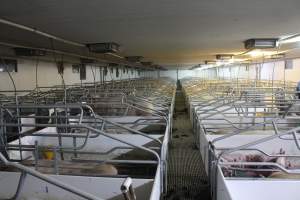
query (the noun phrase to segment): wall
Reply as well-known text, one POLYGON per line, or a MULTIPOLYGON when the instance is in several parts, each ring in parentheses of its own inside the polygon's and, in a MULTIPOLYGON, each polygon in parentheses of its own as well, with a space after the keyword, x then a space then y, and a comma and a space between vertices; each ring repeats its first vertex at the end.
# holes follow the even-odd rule
POLYGON ((293 62, 293 69, 285 69, 285 61, 279 61, 269 62, 262 64, 253 64, 248 66, 244 65, 224 67, 205 69, 197 72, 196 76, 211 79, 220 77, 221 78, 225 78, 229 79, 238 78, 254 79, 257 78, 263 80, 281 80, 292 81, 296 82, 300 81, 300 59, 295 59, 291 62, 293 62), (260 73, 258 72, 260 68, 260 73))
MULTIPOLYGON (((18 72, 10 72, 13 78, 16 85, 17 90, 34 89, 36 85, 36 66, 37 62, 33 60, 25 59, 18 59, 18 72)), ((38 61, 38 86, 49 86, 58 85, 62 83, 61 77, 58 72, 55 62, 38 61)), ((119 76, 117 79, 115 72, 116 70, 114 69, 113 73, 110 73, 110 69, 108 69, 108 74, 105 79, 108 81, 111 80, 117 80, 131 78, 146 77, 157 76, 157 72, 141 72, 139 77, 137 70, 133 70, 133 75, 129 69, 128 74, 119 68, 119 76)), ((64 75, 64 79, 66 84, 80 83, 80 73, 72 73, 72 64, 65 64, 64 75)), ((93 72, 94 70, 96 81, 100 81, 100 68, 98 67, 86 66, 86 80, 81 81, 84 83, 87 82, 94 82, 93 72)), ((7 72, 0 72, 0 90, 13 90, 13 86, 12 82, 9 78, 7 72)))
MULTIPOLYGON (((193 70, 178 70, 178 78, 181 79, 187 77, 191 77, 196 76, 196 72, 193 70)), ((177 69, 172 70, 162 71, 160 73, 160 77, 169 77, 175 80, 177 80, 177 69)))

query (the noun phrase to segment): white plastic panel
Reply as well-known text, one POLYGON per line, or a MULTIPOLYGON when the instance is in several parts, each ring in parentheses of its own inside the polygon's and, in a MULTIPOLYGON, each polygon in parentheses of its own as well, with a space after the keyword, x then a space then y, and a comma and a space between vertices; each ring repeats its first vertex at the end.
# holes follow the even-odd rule
MULTIPOLYGON (((226 185, 230 193, 233 200, 299 200, 300 194, 300 181, 292 180, 226 180, 226 185)), ((221 198, 217 200, 226 200, 221 198)))
MULTIPOLYGON (((75 176, 55 175, 50 175, 51 177, 68 184, 81 190, 92 194, 100 198, 108 199, 121 194, 120 188, 125 178, 116 178, 94 177, 75 176)), ((28 175, 25 180, 20 199, 25 200, 36 200, 40 199, 47 200, 75 200, 82 200, 83 198, 78 197, 78 196, 52 185, 38 179, 29 175, 28 175)), ((13 172, 0 172, 0 195, 1 199, 6 198, 12 197, 15 193, 18 182, 19 177, 19 173, 13 172)), ((153 179, 133 179, 133 183, 134 187, 138 187, 146 183, 153 181, 153 179)))
MULTIPOLYGON (((90 138, 87 143, 86 147, 82 150, 86 151, 105 152, 112 148, 119 146, 127 147, 129 146, 117 141, 116 141, 104 136, 100 135, 99 137, 95 138, 90 138)), ((48 137, 26 136, 21 139, 22 144, 30 145, 34 145, 34 141, 37 140, 39 145, 46 146, 52 145, 53 146, 58 146, 58 139, 53 137, 48 137)), ((134 134, 111 134, 117 138, 122 140, 141 146, 152 141, 152 140, 143 136, 134 134)), ((73 138, 63 138, 62 143, 64 147, 73 147, 73 138)), ((118 156, 131 150, 116 150, 109 156, 104 158, 113 158, 118 156)), ((50 128, 46 128, 38 132, 40 133, 47 132, 55 133, 56 129, 52 127, 50 128)), ((19 153, 16 151, 9 154, 14 157, 12 158, 18 159, 19 153)), ((77 139, 77 146, 83 145, 83 139, 77 139)), ((23 155, 24 157, 31 156, 31 152, 24 152, 23 155)), ((161 137, 161 135, 148 135, 157 138, 161 137)), ((15 141, 10 144, 18 144, 18 140, 15 141)))

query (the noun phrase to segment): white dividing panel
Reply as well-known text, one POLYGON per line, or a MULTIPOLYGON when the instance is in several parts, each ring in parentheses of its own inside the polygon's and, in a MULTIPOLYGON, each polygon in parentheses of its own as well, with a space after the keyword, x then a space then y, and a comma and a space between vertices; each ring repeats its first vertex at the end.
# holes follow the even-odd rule
MULTIPOLYGON (((216 193, 217 198, 215 199, 220 200, 232 200, 231 194, 229 192, 228 187, 226 183, 225 177, 223 176, 221 168, 218 165, 217 174, 217 195, 216 193)), ((244 200, 245 199, 243 198, 239 200, 243 200, 242 199, 244 200)))
MULTIPOLYGON (((110 150, 115 147, 130 147, 130 146, 101 135, 99 137, 93 138, 88 139, 86 146, 81 150, 84 151, 101 152, 105 152, 110 150)), ((54 137, 50 137, 44 138, 46 137, 30 136, 26 136, 21 139, 21 143, 25 145, 34 145, 36 140, 38 143, 38 145, 45 146, 58 146, 58 139, 54 137)), ((131 134, 109 134, 119 139, 133 144, 138 146, 142 146, 154 140, 139 135, 131 134)), ((131 150, 118 149, 107 155, 89 155, 89 159, 112 159, 122 154, 126 153, 131 150)), ((67 147, 73 148, 73 138, 62 138, 62 146, 67 147)), ((56 128, 51 127, 40 130, 36 133, 42 133, 55 134, 56 132, 56 128)), ((10 157, 13 159, 19 159, 19 151, 10 151, 10 157)), ((85 140, 80 137, 77 141, 77 146, 83 145, 85 140)), ((32 152, 22 152, 23 157, 28 157, 32 156, 32 152)), ((163 135, 149 135, 149 136, 158 139, 163 135)), ((9 144, 18 144, 18 140, 12 142, 9 144)), ((139 150, 142 151, 144 150, 139 150)))
MULTIPOLYGON (((78 176, 56 175, 48 175, 57 180, 86 192, 92 194, 97 197, 104 199, 109 199, 122 194, 120 189, 123 182, 125 178, 117 178, 95 177, 78 176)), ((30 175, 27 175, 19 199, 26 200, 42 200, 40 199, 49 200, 75 200, 81 200, 85 199, 80 197, 34 177, 30 175)), ((9 198, 13 196, 16 190, 20 173, 14 172, 0 172, 0 195, 1 199, 9 198)), ((152 179, 133 179, 133 185, 135 188, 151 182, 154 180, 152 179)), ((156 199, 159 199, 159 196, 156 196, 156 199)), ((145 191, 150 193, 152 191, 145 191)))
MULTIPOLYGON (((300 192, 299 188, 300 186, 300 180, 225 180, 226 186, 231 196, 231 200, 299 200, 300 192)), ((220 197, 218 200, 228 200, 220 197)))

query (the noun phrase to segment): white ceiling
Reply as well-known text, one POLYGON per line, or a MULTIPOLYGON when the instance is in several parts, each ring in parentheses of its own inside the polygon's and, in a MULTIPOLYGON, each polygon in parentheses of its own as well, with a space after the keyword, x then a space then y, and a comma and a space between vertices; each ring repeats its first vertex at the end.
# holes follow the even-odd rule
MULTIPOLYGON (((300 0, 294 0, 126 0, 26 0, 1 0, 0 17, 44 31, 64 38, 83 43, 103 42, 112 41, 122 44, 123 50, 122 55, 140 55, 149 60, 165 65, 174 65, 178 66, 198 63, 206 59, 210 59, 217 53, 237 53, 243 51, 243 40, 255 37, 278 37, 282 35, 300 33, 300 0)), ((43 44, 26 34, 19 35, 10 28, 0 26, 2 30, 0 34, 0 41, 8 40, 23 41, 42 46, 43 44)))

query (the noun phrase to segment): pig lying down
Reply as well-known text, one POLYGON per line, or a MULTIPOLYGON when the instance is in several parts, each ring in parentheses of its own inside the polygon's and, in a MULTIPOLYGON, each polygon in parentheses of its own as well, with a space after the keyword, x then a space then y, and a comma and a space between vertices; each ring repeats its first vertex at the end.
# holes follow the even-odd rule
MULTIPOLYGON (((81 162, 63 161, 58 161, 58 170, 59 174, 63 175, 94 176, 116 176, 118 175, 118 171, 117 167, 111 164, 103 163, 85 163, 81 162)), ((39 160, 38 164, 36 167, 37 171, 44 174, 53 174, 55 173, 53 160, 39 160)), ((21 164, 26 166, 27 167, 34 168, 36 163, 32 160, 25 160, 21 162, 21 164)), ((3 165, 1 166, 0 164, 0 171, 7 171, 14 172, 18 171, 16 168, 8 166, 3 165)))
POLYGON ((225 162, 235 163, 234 162, 238 163, 237 165, 231 164, 233 165, 222 165, 222 171, 224 176, 227 177, 253 178, 273 178, 296 179, 300 179, 300 174, 292 173, 287 173, 283 172, 280 168, 274 165, 278 165, 283 168, 290 170, 300 169, 299 161, 293 158, 285 156, 285 151, 281 149, 278 153, 273 153, 274 157, 269 157, 265 155, 258 153, 254 153, 254 150, 250 153, 245 154, 241 153, 235 153, 228 155, 224 156, 220 159, 220 163, 225 162), (264 165, 257 165, 253 163, 267 163, 264 165))

